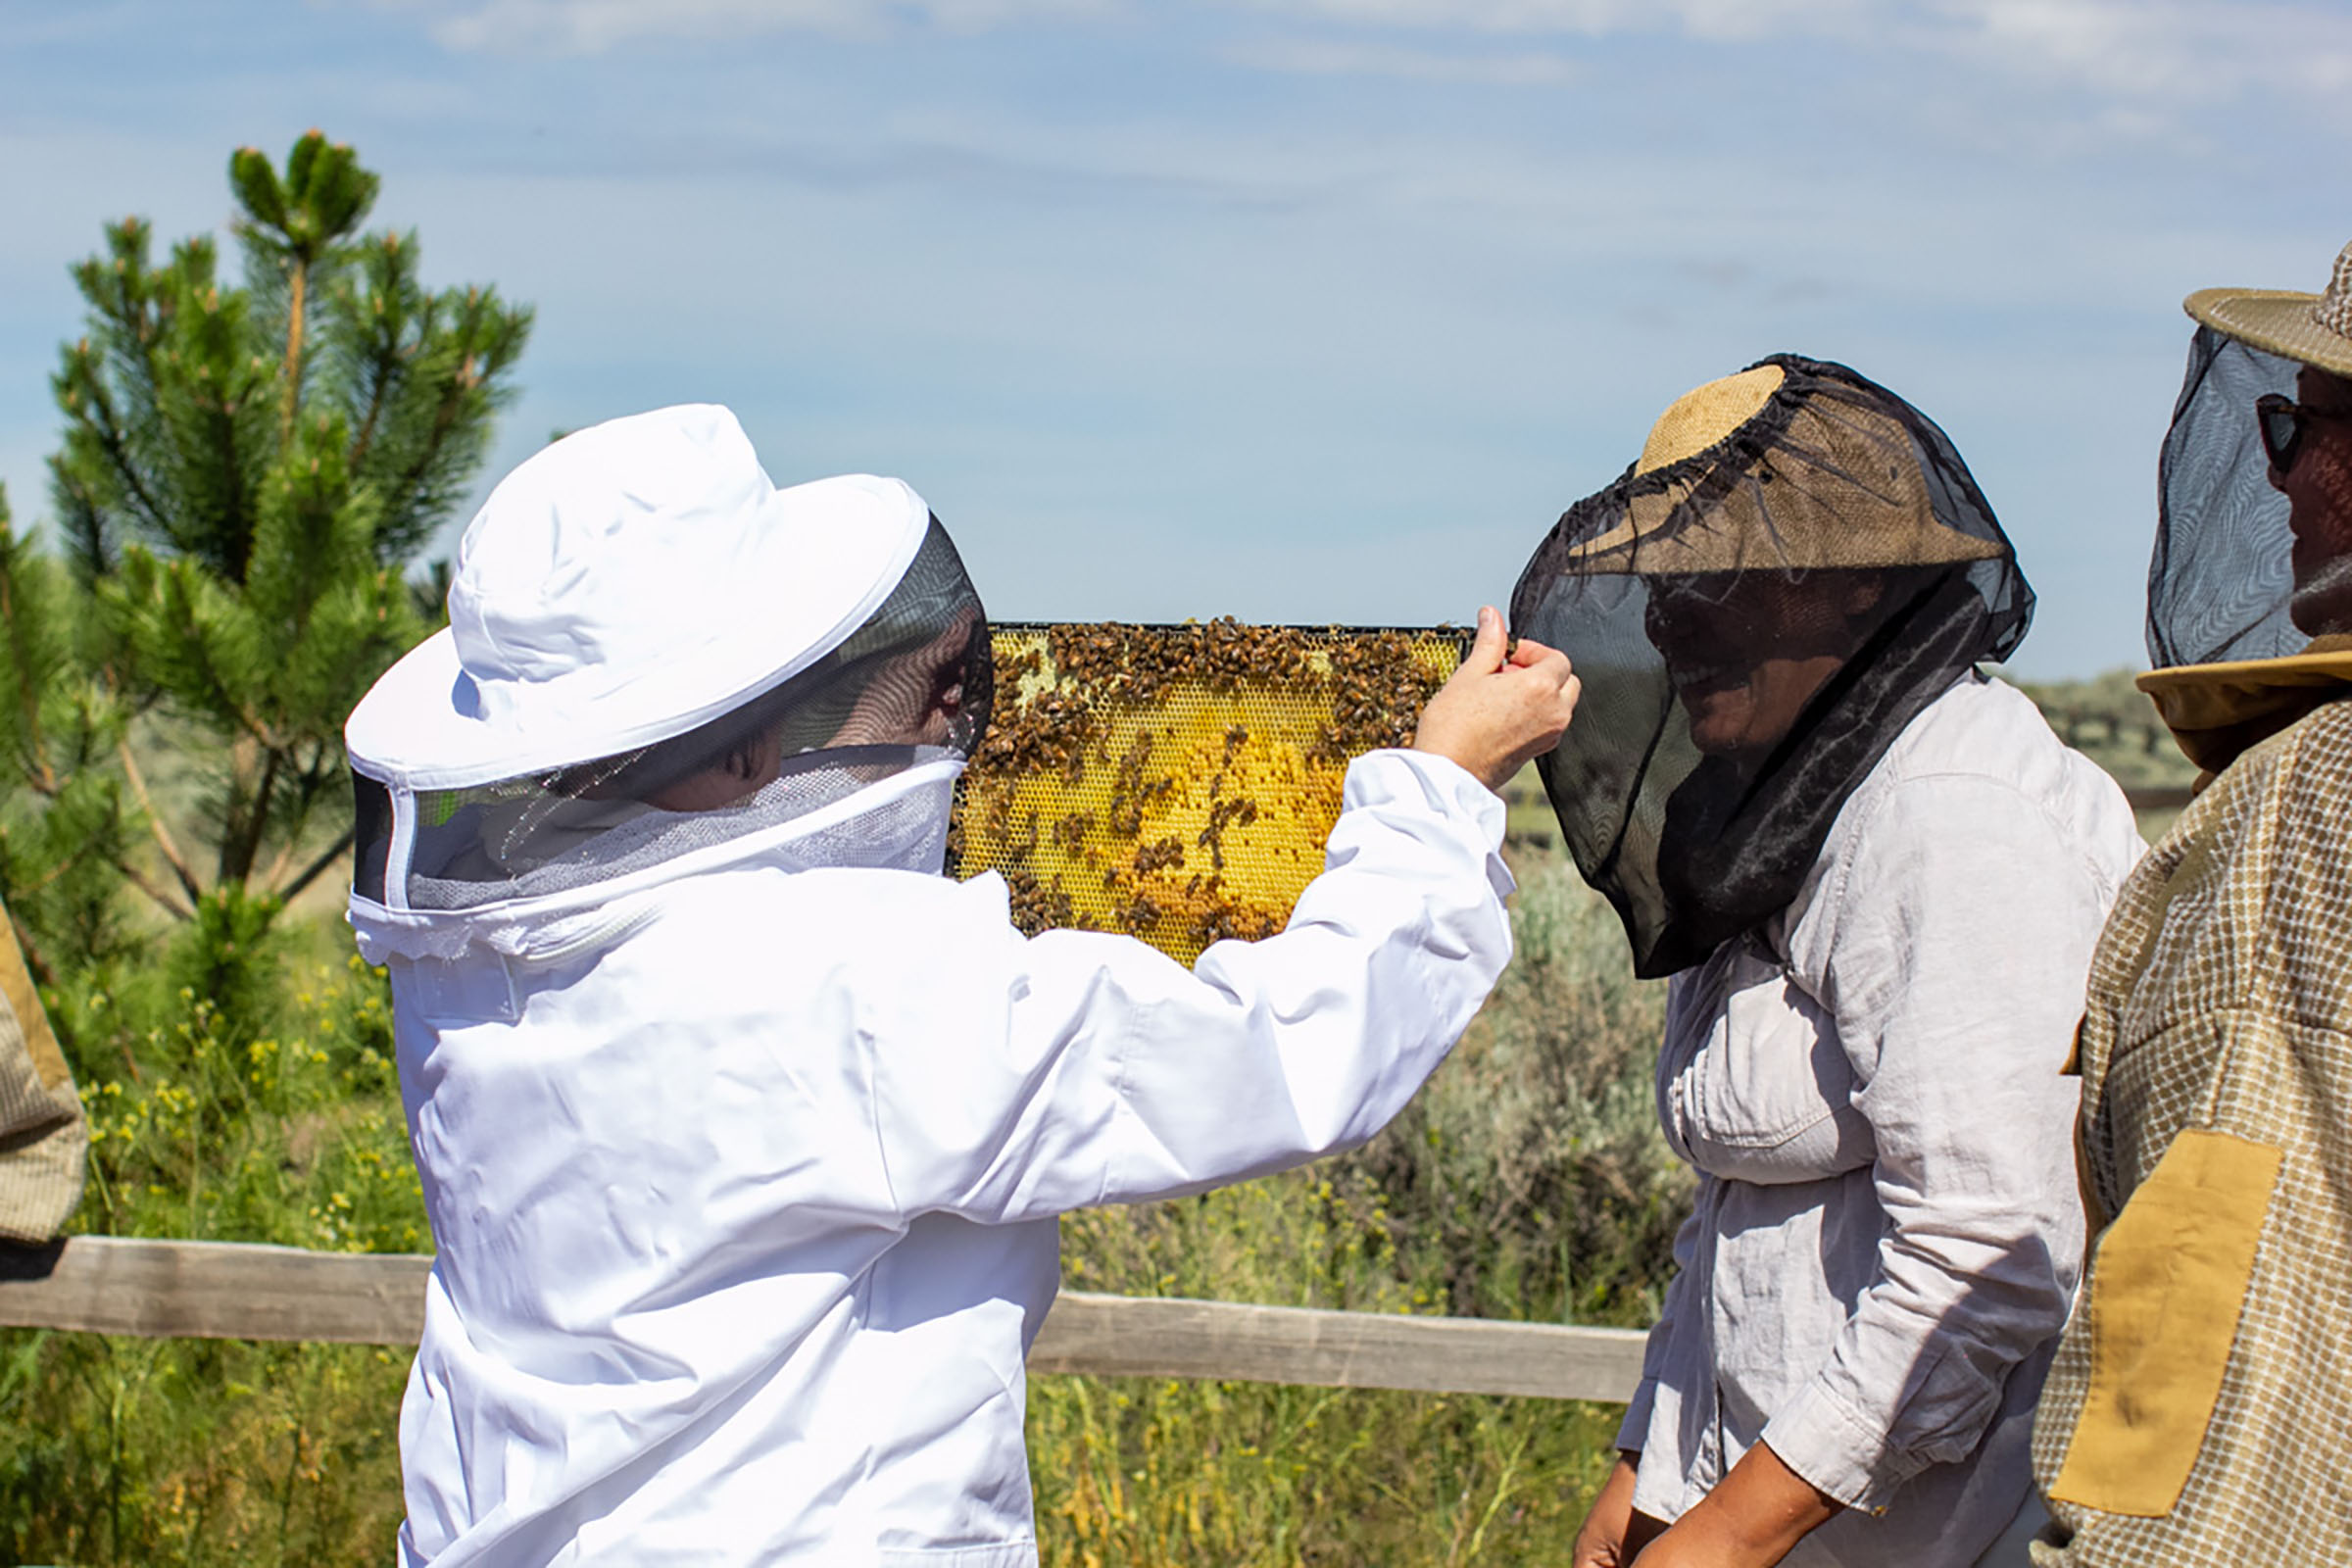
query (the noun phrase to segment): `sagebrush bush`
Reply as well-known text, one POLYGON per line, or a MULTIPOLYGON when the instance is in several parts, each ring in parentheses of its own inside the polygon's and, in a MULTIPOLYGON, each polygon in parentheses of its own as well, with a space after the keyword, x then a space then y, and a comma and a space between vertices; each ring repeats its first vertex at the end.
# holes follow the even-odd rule
MULTIPOLYGON (((1541 1561, 1559 1555, 1613 1454, 1616 1409, 1544 1400, 1284 1387, 1253 1383, 1043 1376, 1029 1382, 1029 1438, 1043 1557, 1057 1568, 1138 1565, 1437 1564, 1541 1561)), ((1381 1312, 1442 1311, 1442 1282, 1405 1268, 1381 1208, 1344 1200, 1345 1174, 1312 1168, 1171 1202, 1075 1213, 1063 1221, 1065 1282, 1070 1288, 1381 1312)))
MULTIPOLYGON (((1081 1212, 1063 1220, 1064 1281, 1073 1289, 1377 1311, 1647 1323, 1661 1298, 1690 1183, 1656 1132, 1651 1086, 1664 987, 1634 981, 1614 913, 1561 861, 1528 865, 1513 915, 1518 954, 1498 990, 1447 1063, 1402 1116, 1366 1149, 1312 1168, 1167 1203, 1081 1212)), ((1260 1384, 1037 1377, 1030 1382, 1030 1439, 1042 1548, 1051 1566, 1519 1563, 1561 1560, 1592 1494, 1613 1459, 1617 1408, 1540 1400, 1288 1388, 1260 1384)))
POLYGON ((1445 1068, 1387 1130, 1361 1152, 1336 1164, 1334 1181, 1376 1211, 1399 1255, 1399 1273, 1427 1282, 1441 1310, 1453 1315, 1647 1325, 1662 1303, 1674 1232, 1688 1208, 1692 1179, 1667 1150, 1656 1126, 1652 1081, 1663 1016, 1664 985, 1636 981, 1617 916, 1563 859, 1529 866, 1514 907, 1515 955, 1494 996, 1445 1068))

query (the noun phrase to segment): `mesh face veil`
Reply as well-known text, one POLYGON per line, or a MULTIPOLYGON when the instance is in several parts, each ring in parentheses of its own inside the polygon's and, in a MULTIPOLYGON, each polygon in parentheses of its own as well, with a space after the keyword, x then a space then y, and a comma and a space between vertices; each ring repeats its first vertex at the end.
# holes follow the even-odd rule
POLYGON ((1781 355, 1687 396, 1659 419, 1641 463, 1613 485, 1568 510, 1535 554, 1512 596, 1513 629, 1569 655, 1585 684, 1575 724, 1538 767, 1579 870, 1616 906, 1642 977, 1675 973, 1786 907, 1799 891, 1842 804, 1909 720, 1980 660, 2004 658, 2025 634, 2033 598, 1990 509, 1946 436, 1905 402, 1842 367, 1781 355))
POLYGON ((794 858, 807 863, 939 870, 944 857, 948 791, 986 727, 993 684, 988 628, 981 604, 944 528, 933 518, 906 571, 871 615, 814 662, 711 719, 619 752, 533 769, 477 786, 414 792, 406 812, 393 809, 394 791, 360 770, 357 896, 419 912, 467 910, 611 883, 751 839, 794 845, 794 858))
POLYGON ((2323 294, 2272 289, 2208 288, 2182 302, 2198 327, 2161 459, 2159 526, 2150 564, 2147 635, 2153 668, 2138 678, 2186 756, 2209 774, 2227 769, 2242 753, 2352 688, 2352 246, 2343 248, 2323 294))
POLYGON ((2284 657, 2300 652, 2310 639, 2292 621, 2291 535, 2288 499, 2271 483, 2255 404, 2264 395, 2295 396, 2299 365, 2200 325, 2192 341, 2186 373, 2160 458, 2159 523, 2149 575, 2147 641, 2151 663, 2158 668, 2284 657))

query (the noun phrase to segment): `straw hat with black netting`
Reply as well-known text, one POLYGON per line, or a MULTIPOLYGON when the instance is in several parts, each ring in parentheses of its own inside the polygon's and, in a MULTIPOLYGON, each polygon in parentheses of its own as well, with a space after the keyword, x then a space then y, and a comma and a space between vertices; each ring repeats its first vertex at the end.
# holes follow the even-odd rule
POLYGON ((2033 598, 1989 507, 1944 433, 1902 400, 1841 366, 1780 355, 1682 397, 1654 424, 1640 461, 1613 484, 1567 510, 1525 569, 1512 599, 1515 629, 1568 654, 1585 681, 1577 724, 1539 767, 1579 869, 1620 911, 1641 975, 1673 973, 1781 910, 1795 896, 1844 800, 1913 715, 1980 660, 2004 658, 2025 633, 2033 598))
POLYGON ((2305 368, 2352 380, 2352 245, 2345 246, 2323 292, 2209 287, 2188 296, 2183 309, 2198 324, 2160 463, 2158 532, 2149 569, 2147 639, 2152 670, 2140 678, 2186 755, 2208 770, 2223 767, 2246 746, 2352 688, 2352 634, 2314 635, 2294 621, 2293 531, 2288 498, 2273 480, 2273 465, 2262 439, 2257 404, 2294 405, 2305 368))

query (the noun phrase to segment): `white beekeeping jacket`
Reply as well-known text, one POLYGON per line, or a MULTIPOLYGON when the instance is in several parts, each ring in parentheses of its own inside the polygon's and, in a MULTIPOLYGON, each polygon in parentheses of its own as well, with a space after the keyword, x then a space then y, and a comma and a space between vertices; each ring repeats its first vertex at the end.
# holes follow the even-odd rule
POLYGON ((1037 1560, 1022 1439, 1023 1357, 1058 1283, 1055 1214, 1081 1205, 1167 1197, 1276 1169, 1362 1141, 1397 1111, 1465 1027, 1509 955, 1499 800, 1451 762, 1416 753, 1377 752, 1352 765, 1325 869, 1279 937, 1214 946, 1191 971, 1132 939, 1075 931, 1021 938, 1001 881, 939 876, 952 784, 986 710, 985 628, 938 524, 905 485, 859 477, 773 491, 724 410, 665 410, 571 436, 509 476, 468 532, 451 597, 453 625, 385 677, 350 723, 363 839, 351 916, 367 955, 391 966, 403 1096, 437 1247, 424 1328, 402 1415, 405 1564, 831 1564, 1007 1568, 1037 1560), (749 795, 711 805, 706 785, 740 776, 749 795))

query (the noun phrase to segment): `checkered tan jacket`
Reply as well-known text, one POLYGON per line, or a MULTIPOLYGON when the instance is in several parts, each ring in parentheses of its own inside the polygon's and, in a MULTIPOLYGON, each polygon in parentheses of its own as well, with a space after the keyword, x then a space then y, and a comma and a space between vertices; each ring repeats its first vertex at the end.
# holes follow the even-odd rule
POLYGON ((4 908, 0 908, 0 1241, 38 1243, 56 1236, 78 1201, 83 1185, 87 1133, 83 1110, 4 908))
POLYGON ((2063 1545, 2032 1548, 2042 1568, 2225 1563, 2352 1564, 2352 698, 2330 703, 2244 755, 2199 797, 2127 882, 2094 957, 2079 1054, 2083 1089, 2078 1150, 2094 1241, 2083 1295, 2064 1334, 2039 1405, 2033 1457, 2063 1545))

